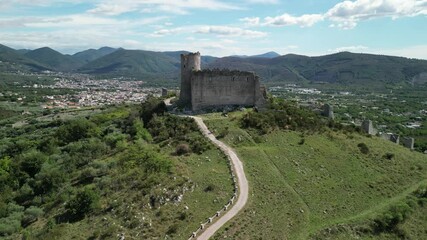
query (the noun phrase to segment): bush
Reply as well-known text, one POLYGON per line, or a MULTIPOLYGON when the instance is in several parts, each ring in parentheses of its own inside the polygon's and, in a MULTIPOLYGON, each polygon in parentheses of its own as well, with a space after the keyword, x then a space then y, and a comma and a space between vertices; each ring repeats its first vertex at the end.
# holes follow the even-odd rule
POLYGON ((148 125, 148 124, 155 114, 156 115, 163 115, 163 114, 167 109, 165 103, 160 99, 151 96, 147 98, 145 102, 143 102, 141 108, 140 112, 140 116, 143 121, 144 125, 148 125))
POLYGON ((86 139, 71 143, 65 147, 65 151, 66 151, 70 154, 73 165, 79 168, 87 164, 97 158, 109 152, 109 147, 103 142, 97 138, 92 138, 90 139, 86 139))
POLYGON ((211 184, 210 184, 203 190, 206 192, 210 192, 214 190, 215 188, 215 186, 211 184))
POLYGON ((81 139, 86 138, 93 136, 97 136, 99 130, 95 124, 95 123, 91 122, 86 119, 82 118, 83 119, 79 119, 68 122, 57 129, 56 136, 60 141, 63 145, 69 144, 68 143, 77 141, 81 139))
POLYGON ((395 155, 392 153, 387 153, 382 157, 389 160, 392 160, 393 159, 395 155))
POLYGON ((42 209, 34 206, 31 206, 25 210, 24 215, 21 221, 21 225, 24 227, 26 227, 32 223, 36 221, 37 221, 38 217, 42 216, 44 212, 43 211, 42 209))
POLYGON ((374 220, 375 226, 375 230, 377 233, 384 232, 390 232, 395 230, 398 224, 404 221, 409 215, 409 214, 413 212, 413 210, 409 204, 405 202, 406 203, 400 203, 396 205, 391 207, 386 213, 384 213, 378 218, 374 220))
POLYGON ((182 143, 177 145, 175 153, 179 156, 187 154, 191 152, 191 150, 188 144, 182 143))
POLYGON ((18 157, 19 170, 20 170, 26 173, 31 177, 33 177, 41 170, 43 163, 47 161, 48 157, 43 153, 34 149, 24 153, 18 157))
POLYGON ((366 154, 370 153, 369 152, 369 149, 367 145, 364 143, 360 143, 357 145, 361 153, 366 154))
POLYGON ((91 189, 87 188, 85 188, 77 193, 66 205, 66 210, 72 215, 76 217, 83 217, 97 209, 99 204, 99 197, 98 193, 91 189))

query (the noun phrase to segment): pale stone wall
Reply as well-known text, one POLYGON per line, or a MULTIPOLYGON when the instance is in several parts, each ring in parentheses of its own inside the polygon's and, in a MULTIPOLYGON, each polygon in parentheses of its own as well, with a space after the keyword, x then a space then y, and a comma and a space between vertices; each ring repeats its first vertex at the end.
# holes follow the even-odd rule
POLYGON ((193 72, 191 78, 191 95, 192 109, 195 111, 208 107, 217 106, 233 105, 252 106, 256 106, 258 99, 264 99, 261 93, 258 77, 253 73, 249 72, 233 71, 206 70, 204 71, 193 72))

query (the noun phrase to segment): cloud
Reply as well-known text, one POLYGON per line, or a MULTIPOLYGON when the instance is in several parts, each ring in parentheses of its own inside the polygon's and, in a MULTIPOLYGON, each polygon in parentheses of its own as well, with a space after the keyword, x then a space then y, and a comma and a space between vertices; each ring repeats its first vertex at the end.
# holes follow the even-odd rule
POLYGON ((96 14, 101 14, 113 16, 118 15, 129 12, 136 11, 133 7, 129 5, 119 4, 106 4, 100 3, 102 4, 97 5, 97 7, 88 11, 89 13, 96 14))
POLYGON ((221 26, 202 26, 195 31, 195 33, 206 34, 214 34, 224 36, 241 36, 253 38, 263 37, 267 35, 267 33, 258 31, 248 30, 240 28, 235 27, 221 26))
POLYGON ((335 49, 327 50, 330 52, 342 52, 346 51, 355 52, 363 52, 369 49, 368 47, 361 45, 357 45, 355 46, 349 46, 339 47, 335 49))
POLYGON ((325 20, 333 21, 330 27, 335 27, 343 29, 351 29, 357 26, 358 22, 376 18, 387 17, 394 19, 402 17, 412 17, 422 15, 427 15, 427 0, 360 0, 350 1, 346 0, 337 4, 324 13, 318 14, 307 14, 296 16, 287 13, 277 16, 270 16, 266 17, 262 20, 258 17, 246 17, 239 20, 250 26, 286 26, 297 25, 303 27, 310 27, 319 22, 325 20))
POLYGON ((389 17, 394 19, 402 17, 412 17, 420 15, 427 15, 427 0, 407 0, 403 1, 399 0, 357 0, 355 1, 345 1, 337 4, 325 13, 325 17, 337 23, 337 27, 348 29, 354 28, 360 20, 361 21, 383 17, 389 17))
POLYGON ((282 14, 284 15, 273 17, 265 17, 263 25, 274 26, 282 26, 297 25, 303 27, 308 27, 312 26, 316 23, 323 20, 324 19, 323 15, 319 14, 306 14, 298 17, 292 16, 288 14, 282 14))
POLYGON ((250 38, 258 38, 262 37, 267 36, 267 33, 259 31, 255 31, 236 27, 224 26, 214 26, 216 25, 211 26, 209 25, 199 26, 188 26, 169 29, 161 29, 154 32, 151 36, 156 37, 160 37, 175 34, 180 34, 184 33, 191 34, 210 34, 218 36, 243 37, 250 38))
POLYGON ((89 13, 109 15, 118 15, 129 12, 141 11, 142 12, 167 12, 177 14, 189 14, 188 9, 222 10, 236 10, 241 8, 233 4, 232 4, 217 0, 175 0, 171 1, 165 0, 122 0, 118 5, 116 0, 106 0, 96 5, 95 8, 88 10, 89 13))
POLYGON ((245 24, 251 26, 256 26, 260 25, 260 18, 258 17, 248 17, 239 19, 242 23, 243 22, 247 23, 245 24))
POLYGON ((279 0, 246 0, 247 3, 252 4, 278 4, 279 2, 279 0))
POLYGON ((88 28, 100 26, 107 27, 116 27, 121 26, 125 28, 129 28, 135 26, 146 25, 161 21, 166 19, 169 17, 161 16, 154 17, 148 18, 143 18, 130 21, 131 20, 120 20, 112 18, 105 17, 101 17, 88 14, 76 14, 72 15, 68 15, 53 17, 34 17, 12 18, 0 18, 0 28, 15 28, 19 27, 24 28, 36 28, 40 29, 47 28, 59 28, 63 29, 77 27, 80 29, 83 28, 88 27, 88 28))
POLYGON ((249 17, 238 19, 243 22, 249 26, 286 26, 297 25, 301 27, 308 27, 312 26, 316 23, 324 19, 323 15, 319 14, 307 14, 300 16, 294 16, 285 13, 285 14, 279 16, 273 17, 266 17, 262 20, 258 17, 249 17))

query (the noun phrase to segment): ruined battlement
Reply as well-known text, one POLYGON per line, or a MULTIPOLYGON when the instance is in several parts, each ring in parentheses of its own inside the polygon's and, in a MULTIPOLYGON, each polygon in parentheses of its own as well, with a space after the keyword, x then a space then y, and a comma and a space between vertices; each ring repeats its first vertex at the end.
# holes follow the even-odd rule
POLYGON ((202 70, 200 67, 200 52, 181 55, 181 87, 180 102, 185 105, 190 106, 193 111, 211 107, 218 107, 230 105, 245 106, 260 106, 266 103, 263 92, 266 89, 260 86, 259 77, 253 72, 249 72, 236 70, 222 69, 206 69, 202 70))
POLYGON ((200 76, 202 75, 208 77, 215 77, 220 75, 223 76, 231 76, 229 77, 238 76, 245 76, 250 77, 255 76, 257 75, 253 72, 244 71, 225 69, 220 69, 214 68, 216 69, 205 69, 197 71, 193 71, 193 76, 200 76))

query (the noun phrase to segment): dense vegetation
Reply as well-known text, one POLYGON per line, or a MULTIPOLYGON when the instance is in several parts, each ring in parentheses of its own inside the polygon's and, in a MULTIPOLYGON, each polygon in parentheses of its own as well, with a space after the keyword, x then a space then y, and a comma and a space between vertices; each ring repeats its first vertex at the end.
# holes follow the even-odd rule
POLYGON ((225 158, 201 136, 195 123, 190 119, 173 116, 159 110, 164 103, 160 100, 152 98, 140 107, 111 107, 101 112, 67 120, 39 121, 17 128, 8 128, 1 133, 0 150, 0 238, 15 239, 21 236, 37 239, 70 239, 74 238, 109 239, 116 239, 118 233, 133 238, 143 237, 147 238, 171 236, 186 239, 192 231, 197 228, 197 224, 221 207, 232 193, 232 186, 225 158), (211 192, 204 191, 208 186, 213 187, 211 192), (187 147, 184 152, 178 151, 183 146, 187 147), (204 169, 199 174, 195 169, 204 169), (153 116, 149 119, 144 119, 148 115, 153 116), (146 125, 142 119, 147 120, 146 125))

